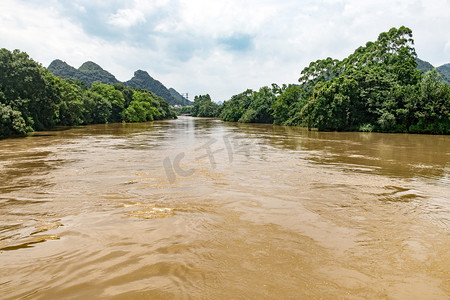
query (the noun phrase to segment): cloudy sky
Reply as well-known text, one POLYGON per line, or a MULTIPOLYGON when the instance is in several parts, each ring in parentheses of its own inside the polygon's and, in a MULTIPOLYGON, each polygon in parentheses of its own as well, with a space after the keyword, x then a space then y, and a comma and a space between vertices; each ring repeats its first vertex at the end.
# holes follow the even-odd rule
POLYGON ((312 61, 328 57, 342 59, 370 40, 375 40, 380 32, 404 25, 413 30, 416 48, 419 57, 437 66, 450 62, 450 0, 249 0, 77 0, 1 0, 0 11, 0 48, 24 50, 34 59, 47 67, 52 60, 58 58, 77 68, 87 60, 94 61, 123 81, 129 80, 137 69, 144 70, 168 87, 173 87, 181 93, 189 93, 191 99, 196 95, 209 93, 214 101, 222 101, 249 88, 256 89, 274 82, 279 84, 296 82, 302 69, 312 61))

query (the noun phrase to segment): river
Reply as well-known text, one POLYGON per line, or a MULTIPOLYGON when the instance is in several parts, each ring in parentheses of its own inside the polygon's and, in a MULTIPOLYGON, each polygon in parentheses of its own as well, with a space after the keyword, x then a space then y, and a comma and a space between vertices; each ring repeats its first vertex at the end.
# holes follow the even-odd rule
POLYGON ((215 119, 180 117, 180 119, 137 124, 107 124, 36 133, 26 138, 0 140, 0 299, 289 299, 450 299, 450 136, 362 133, 315 132, 300 128, 258 124, 225 123, 215 119))

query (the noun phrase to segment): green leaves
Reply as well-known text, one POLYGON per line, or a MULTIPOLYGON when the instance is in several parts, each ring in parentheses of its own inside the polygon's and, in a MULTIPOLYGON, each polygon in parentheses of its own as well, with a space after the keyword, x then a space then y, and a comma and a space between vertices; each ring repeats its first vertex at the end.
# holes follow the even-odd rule
POLYGON ((381 33, 376 41, 367 43, 355 50, 353 54, 341 61, 330 58, 315 61, 301 71, 300 85, 282 86, 273 85, 271 90, 265 86, 258 92, 248 91, 232 97, 230 101, 224 102, 221 117, 226 121, 275 123, 281 125, 294 125, 323 130, 349 130, 395 132, 413 132, 447 134, 450 132, 449 100, 450 95, 449 86, 444 84, 436 71, 426 74, 422 79, 420 71, 416 70, 417 63, 411 29, 403 26, 399 28, 392 28, 387 32, 381 33))
MULTIPOLYGON (((147 91, 133 88, 126 87, 120 84, 110 85, 95 82, 90 89, 80 82, 62 79, 54 75, 28 57, 26 53, 16 50, 12 52, 5 49, 0 49, 0 138, 12 135, 23 135, 31 131, 49 129, 58 125, 69 126, 85 124, 128 121, 133 122, 151 121, 155 119, 174 118, 175 114, 164 100, 147 91)), ((90 70, 96 67, 91 64, 84 67, 90 70)))
POLYGON ((158 118, 162 113, 154 106, 155 102, 154 95, 146 91, 135 91, 133 95, 133 99, 129 106, 125 109, 123 113, 123 117, 124 121, 129 122, 141 122, 152 121, 158 118))
POLYGON ((54 127, 57 121, 55 111, 60 100, 57 96, 57 90, 53 84, 53 79, 45 69, 33 60, 29 58, 27 54, 18 50, 11 52, 5 49, 0 49, 0 90, 3 95, 2 99, 2 103, 10 107, 15 111, 20 111, 27 128, 33 130, 38 130, 54 127))
POLYGON ((100 95, 111 103, 111 107, 112 109, 110 117, 108 118, 108 122, 118 122, 122 121, 122 113, 124 109, 125 100, 123 95, 120 91, 115 89, 114 86, 100 83, 97 82, 92 85, 91 90, 92 91, 100 95))
POLYGON ((212 101, 210 97, 211 96, 207 94, 205 95, 195 96, 194 100, 194 104, 192 109, 191 111, 191 115, 195 117, 218 117, 220 113, 220 106, 212 101))
POLYGON ((262 87, 257 93, 251 90, 247 90, 240 94, 234 96, 223 104, 222 111, 220 115, 224 121, 228 121, 248 123, 272 123, 274 120, 273 111, 273 105, 277 97, 277 93, 280 93, 288 87, 285 86, 281 88, 273 83, 272 88, 266 87, 262 87))
POLYGON ((420 71, 416 70, 417 65, 411 30, 403 26, 380 34, 376 42, 367 42, 365 47, 360 47, 347 58, 339 62, 330 58, 316 61, 302 71, 302 76, 299 80, 307 92, 312 92, 307 102, 298 115, 302 120, 302 124, 322 130, 358 130, 391 132, 420 131, 435 133, 444 132, 441 127, 429 124, 442 124, 446 122, 448 113, 439 99, 448 99, 448 90, 441 86, 437 77, 428 75, 420 82, 420 71), (417 93, 418 83, 422 88, 422 98, 417 93), (417 103, 418 97, 422 103, 417 103))
POLYGON ((251 98, 251 103, 247 109, 239 120, 239 122, 248 123, 273 123, 273 110, 272 105, 276 99, 276 95, 274 94, 273 90, 266 86, 267 87, 263 87, 257 92, 252 93, 251 98))
POLYGON ((440 76, 435 69, 426 73, 419 84, 419 91, 417 99, 415 115, 417 122, 411 126, 410 131, 415 132, 422 133, 426 132, 440 134, 450 134, 450 86, 442 82, 440 76))
POLYGON ((15 110, 11 108, 11 106, 0 103, 0 137, 5 136, 18 135, 22 135, 33 130, 31 127, 27 125, 20 111, 15 110))
POLYGON ((232 98, 224 103, 222 109, 220 116, 224 121, 234 122, 238 122, 242 116, 248 108, 253 101, 252 97, 253 91, 249 89, 244 92, 237 95, 232 96, 232 98))
POLYGON ((281 125, 301 125, 298 114, 303 107, 307 103, 305 98, 306 94, 303 87, 296 85, 289 85, 275 100, 272 105, 274 121, 274 124, 281 125))
POLYGON ((318 60, 315 62, 311 62, 309 66, 302 70, 301 75, 298 81, 305 86, 309 88, 313 88, 318 82, 322 81, 326 81, 331 79, 337 76, 342 73, 342 66, 341 62, 335 59, 329 57, 323 60, 318 60))

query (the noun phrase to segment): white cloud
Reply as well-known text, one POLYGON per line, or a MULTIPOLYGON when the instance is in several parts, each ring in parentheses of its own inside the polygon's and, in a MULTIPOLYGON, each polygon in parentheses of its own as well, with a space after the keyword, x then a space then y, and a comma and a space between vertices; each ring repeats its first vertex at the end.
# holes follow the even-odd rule
POLYGON ((140 11, 136 9, 120 9, 114 14, 110 15, 107 22, 112 25, 113 25, 126 28, 133 26, 140 23, 145 23, 146 19, 143 13, 143 12, 140 11))
POLYGON ((41 7, 22 4, 9 0, 5 0, 0 11, 0 40, 2 47, 6 47, 12 49, 18 48, 29 53, 32 57, 44 63, 50 59, 49 55, 53 55, 59 52, 72 56, 85 51, 91 51, 93 43, 85 43, 89 38, 85 35, 81 29, 66 19, 58 17, 58 11, 53 7, 41 7))
POLYGON ((74 3, 74 7, 79 11, 82 13, 85 13, 86 12, 86 8, 82 5, 77 3, 74 3))
POLYGON ((413 29, 418 55, 436 66, 450 62, 450 22, 448 16, 450 0, 396 0, 361 1, 357 0, 281 0, 220 1, 186 0, 130 0, 126 1, 74 0, 69 4, 56 0, 35 2, 31 4, 22 0, 3 0, 0 12, 0 47, 11 49, 19 48, 27 52, 35 59, 47 66, 54 58, 59 58, 76 67, 88 60, 93 60, 122 80, 128 80, 137 68, 145 70, 167 86, 192 95, 209 93, 216 100, 224 100, 248 88, 256 89, 271 83, 295 83, 302 69, 312 61, 329 56, 341 59, 352 53, 354 49, 370 40, 375 40, 380 32, 404 25, 413 29))
POLYGON ((275 3, 266 1, 241 1, 237 0, 219 1, 187 0, 182 0, 180 6, 180 18, 185 29, 200 35, 206 35, 215 38, 229 35, 236 31, 250 33, 254 33, 260 30, 264 23, 275 15, 277 10, 275 3))

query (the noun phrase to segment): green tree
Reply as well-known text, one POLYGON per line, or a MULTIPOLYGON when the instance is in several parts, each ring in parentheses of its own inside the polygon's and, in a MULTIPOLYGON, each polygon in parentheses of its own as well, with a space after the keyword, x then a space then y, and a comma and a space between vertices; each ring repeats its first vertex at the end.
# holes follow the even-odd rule
POLYGON ((114 88, 114 86, 97 82, 91 85, 91 91, 97 93, 110 102, 112 110, 108 120, 108 122, 122 122, 122 115, 125 105, 125 99, 122 92, 114 88))
POLYGON ((34 61, 24 52, 17 50, 11 52, 5 49, 0 49, 0 90, 3 94, 2 101, 2 105, 11 107, 12 110, 20 112, 28 130, 40 130, 53 127, 57 121, 56 111, 59 99, 55 93, 55 86, 52 84, 54 76, 40 65, 34 61))
POLYGON ((273 109, 274 124, 281 125, 300 125, 301 121, 297 119, 299 113, 305 104, 306 104, 304 88, 298 85, 289 85, 276 99, 273 103, 272 107, 273 109))
POLYGON ((112 105, 108 100, 98 93, 90 90, 83 94, 83 119, 85 124, 100 124, 107 123, 112 113, 112 105))
POLYGON ((128 108, 125 109, 123 115, 125 121, 130 122, 141 122, 152 121, 161 115, 161 112, 154 106, 158 104, 154 98, 152 94, 146 91, 140 91, 136 90, 133 95, 133 99, 128 108))
POLYGON ((13 135, 22 135, 28 132, 32 131, 32 128, 26 125, 26 123, 22 116, 21 112, 13 109, 12 110, 11 106, 0 103, 0 138, 13 135))
POLYGON ((220 116, 224 121, 234 122, 238 122, 239 120, 248 108, 252 102, 252 97, 253 91, 249 89, 244 92, 237 95, 232 96, 229 101, 224 102, 220 116))
MULTIPOLYGON (((49 129, 58 125, 70 126, 84 124, 115 122, 121 122, 125 115, 129 120, 134 122, 176 117, 174 113, 163 99, 145 90, 138 90, 118 84, 110 85, 95 82, 89 90, 85 84, 75 80, 66 80, 55 76, 33 60, 24 52, 17 50, 11 52, 6 49, 0 49, 0 138, 12 135, 22 135, 35 130, 49 129)), ((83 66, 93 71, 99 70, 95 64, 91 63, 83 66)))
POLYGON ((415 93, 414 86, 418 83, 420 76, 420 71, 416 70, 417 65, 411 30, 405 27, 400 27, 399 29, 393 28, 387 32, 381 33, 376 42, 368 42, 365 47, 360 47, 347 58, 340 62, 329 58, 312 64, 302 72, 302 76, 299 80, 307 90, 312 88, 312 93, 306 105, 300 115, 307 127, 316 127, 322 130, 350 130, 367 129, 387 132, 396 131, 406 131, 412 121, 413 106, 411 94, 415 93))
POLYGON ((191 111, 191 115, 195 117, 215 117, 219 116, 220 112, 220 106, 212 101, 209 94, 205 94, 207 95, 203 95, 195 96, 194 101, 193 107, 191 111))
POLYGON ((239 122, 248 123, 273 123, 273 110, 272 106, 276 98, 276 94, 274 94, 273 90, 266 86, 261 88, 258 92, 254 92, 251 97, 252 101, 248 108, 239 120, 239 122))
POLYGON ((303 69, 301 73, 302 76, 298 80, 308 91, 312 91, 312 89, 317 83, 330 80, 338 76, 342 73, 342 63, 338 60, 329 57, 322 60, 318 60, 314 62, 311 62, 309 66, 303 69))
POLYGON ((69 126, 79 125, 85 123, 86 123, 83 116, 84 105, 82 97, 83 92, 81 87, 76 84, 70 80, 66 80, 57 78, 56 83, 59 88, 59 93, 60 101, 58 107, 58 125, 69 126))
POLYGON ((450 134, 450 86, 442 82, 441 78, 435 68, 434 70, 426 73, 419 84, 419 95, 417 103, 415 103, 415 110, 416 124, 411 125, 410 130, 412 132, 423 133, 446 134, 450 134))

